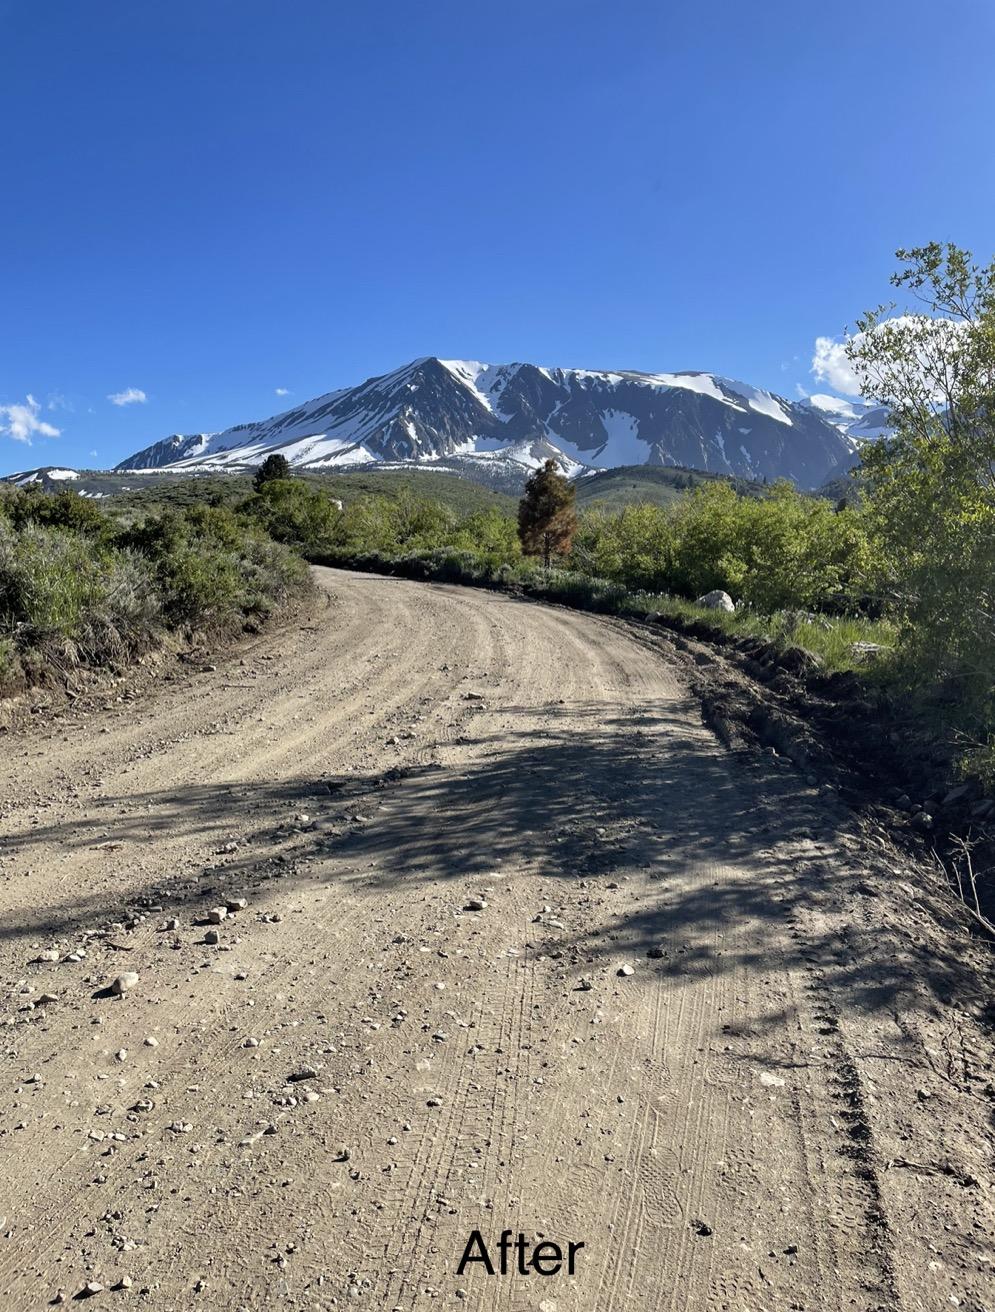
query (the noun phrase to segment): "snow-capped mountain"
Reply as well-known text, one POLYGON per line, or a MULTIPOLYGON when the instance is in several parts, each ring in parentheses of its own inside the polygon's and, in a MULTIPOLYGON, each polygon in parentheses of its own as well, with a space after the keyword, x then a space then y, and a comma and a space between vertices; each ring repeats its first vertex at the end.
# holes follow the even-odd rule
POLYGON ((317 470, 377 462, 428 465, 474 476, 499 462, 526 469, 552 455, 572 475, 590 469, 639 464, 682 466, 755 479, 790 478, 802 487, 813 488, 855 463, 855 446, 836 419, 814 407, 708 373, 649 373, 548 368, 527 364, 491 365, 426 357, 355 387, 329 393, 270 418, 212 434, 176 435, 145 448, 117 466, 118 470, 166 469, 195 472, 253 467, 274 451, 283 454, 293 466, 317 470))
POLYGON ((824 394, 813 394, 803 403, 825 418, 847 436, 855 441, 879 439, 889 431, 888 413, 887 408, 876 403, 855 399, 846 399, 824 394))
MULTIPOLYGON (((93 471, 82 471, 61 466, 44 466, 33 469, 19 471, 0 477, 0 484, 10 484, 18 487, 52 493, 70 490, 85 498, 102 498, 109 494, 108 475, 93 471)), ((125 485, 121 479, 111 479, 114 490, 123 490, 125 485)))
POLYGON ((60 485, 66 484, 70 485, 79 479, 79 471, 72 469, 49 466, 43 466, 35 469, 20 471, 5 477, 4 481, 23 487, 39 484, 46 490, 58 489, 60 485))

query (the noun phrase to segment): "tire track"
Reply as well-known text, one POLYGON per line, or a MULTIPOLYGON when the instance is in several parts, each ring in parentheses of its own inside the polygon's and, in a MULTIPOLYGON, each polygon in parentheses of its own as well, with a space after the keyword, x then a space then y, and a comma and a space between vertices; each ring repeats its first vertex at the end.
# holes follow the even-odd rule
POLYGON ((855 1017, 834 987, 807 907, 833 879, 831 843, 816 864, 809 839, 823 804, 762 763, 749 771, 707 731, 667 644, 619 622, 478 592, 318 571, 334 598, 313 629, 243 648, 248 665, 203 674, 44 740, 10 739, 0 882, 0 1152, 8 1230, 0 1257, 2 1306, 22 1312, 89 1278, 131 1274, 149 1308, 416 1308, 457 1295, 489 1312, 554 1303, 560 1311, 787 1307, 913 1310, 897 1274, 902 1245, 878 1171, 877 1111, 848 1031, 855 1017), (251 903, 211 947, 182 930, 177 949, 149 923, 115 934, 129 951, 95 946, 83 963, 25 968, 25 959, 52 941, 53 908, 74 908, 83 923, 173 888, 183 891, 182 920, 237 881, 251 903), (576 1276, 454 1274, 471 1228, 586 1243, 576 1276), (114 1004, 92 997, 106 973, 135 965, 142 987, 114 1004), (130 1134, 126 1141, 85 1139, 92 1127, 130 1134), (471 916, 462 909, 486 887, 489 908, 471 916), (58 993, 57 1003, 27 1010, 43 987, 58 993), (313 788, 327 774, 346 786, 325 796, 313 788), (104 831, 121 850, 83 848, 104 831))

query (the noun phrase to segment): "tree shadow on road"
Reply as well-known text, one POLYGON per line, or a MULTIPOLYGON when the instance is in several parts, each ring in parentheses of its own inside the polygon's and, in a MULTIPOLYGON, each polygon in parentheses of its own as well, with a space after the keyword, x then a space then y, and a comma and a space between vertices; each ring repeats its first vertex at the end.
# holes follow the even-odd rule
POLYGON ((976 986, 976 977, 952 950, 937 951, 936 935, 905 934, 902 953, 874 951, 873 935, 839 926, 839 912, 863 898, 861 855, 838 841, 850 818, 842 805, 804 786, 792 766, 748 753, 730 754, 675 709, 646 702, 606 717, 603 704, 542 707, 542 723, 536 728, 536 707, 502 707, 502 731, 469 738, 466 765, 411 764, 383 773, 177 787, 154 795, 106 797, 88 818, 54 826, 37 825, 6 840, 6 851, 27 858, 43 844, 121 864, 119 895, 112 898, 79 890, 64 905, 39 907, 0 926, 0 938, 63 936, 126 917, 128 907, 182 905, 190 911, 216 899, 219 889, 256 889, 257 903, 304 882, 337 883, 365 893, 466 879, 497 886, 512 873, 534 875, 550 903, 570 902, 559 927, 535 923, 535 945, 583 961, 660 951, 650 968, 677 981, 758 964, 805 964, 867 1011, 894 1010, 911 991, 927 989, 936 1009, 976 986), (174 875, 151 882, 141 869, 150 844, 183 845, 174 875), (822 909, 836 928, 819 932, 797 915, 822 909), (626 895, 645 878, 650 893, 626 895))

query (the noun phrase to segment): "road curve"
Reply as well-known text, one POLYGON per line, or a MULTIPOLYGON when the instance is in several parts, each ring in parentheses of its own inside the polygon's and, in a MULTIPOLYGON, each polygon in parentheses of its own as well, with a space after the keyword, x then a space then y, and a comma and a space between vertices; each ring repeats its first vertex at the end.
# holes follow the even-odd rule
POLYGON ((97 1281, 100 1304, 161 1309, 502 1308, 565 1312, 978 1308, 995 1305, 988 1241, 992 1232, 990 1039, 971 1000, 944 994, 941 954, 960 955, 964 929, 935 889, 896 882, 893 854, 871 847, 840 800, 773 757, 726 750, 703 724, 687 653, 618 622, 472 590, 317 570, 325 601, 312 625, 257 640, 217 668, 194 669, 151 695, 0 740, 0 969, 3 978, 0 1151, 0 1291, 4 1310, 36 1309, 97 1281), (502 1230, 576 1250, 573 1272, 457 1267, 475 1230, 495 1262, 502 1230), (210 936, 205 913, 241 896, 248 901, 210 936), (140 979, 120 998, 106 986, 126 970, 140 979))

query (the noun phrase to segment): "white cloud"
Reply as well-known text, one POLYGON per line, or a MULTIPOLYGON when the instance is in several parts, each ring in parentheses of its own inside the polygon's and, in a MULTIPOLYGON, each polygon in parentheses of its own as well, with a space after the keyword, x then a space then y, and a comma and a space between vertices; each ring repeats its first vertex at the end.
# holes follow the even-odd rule
MULTIPOLYGON (((914 314, 900 314, 881 320, 871 331, 882 338, 886 346, 897 348, 903 359, 918 361, 917 381, 925 397, 935 403, 943 402, 943 390, 934 390, 937 372, 957 349, 959 340, 970 326, 965 322, 914 314)), ((817 381, 826 383, 836 391, 850 397, 861 398, 861 386, 846 354, 847 343, 860 344, 865 334, 858 333, 842 341, 824 336, 817 337, 810 370, 817 381)), ((885 362, 876 370, 868 373, 871 394, 878 397, 882 387, 886 390, 895 384, 894 370, 885 362)), ((914 372, 906 375, 906 381, 917 376, 914 372)))
POLYGON ((56 437, 60 435, 61 430, 38 418, 41 408, 40 403, 29 393, 24 404, 0 405, 0 433, 30 445, 33 436, 56 437))
POLYGON ((89 450, 89 458, 97 458, 99 453, 96 449, 89 450))
POLYGON ((275 394, 278 396, 286 396, 290 394, 289 389, 282 387, 277 387, 275 390, 275 394))
POLYGON ((817 381, 826 383, 838 392, 855 397, 860 395, 860 385, 847 357, 845 344, 827 336, 821 336, 816 339, 811 366, 812 373, 817 381))
POLYGON ((147 399, 146 393, 140 389, 130 387, 120 392, 108 395, 107 399, 113 404, 120 407, 136 403, 145 403, 147 399))

